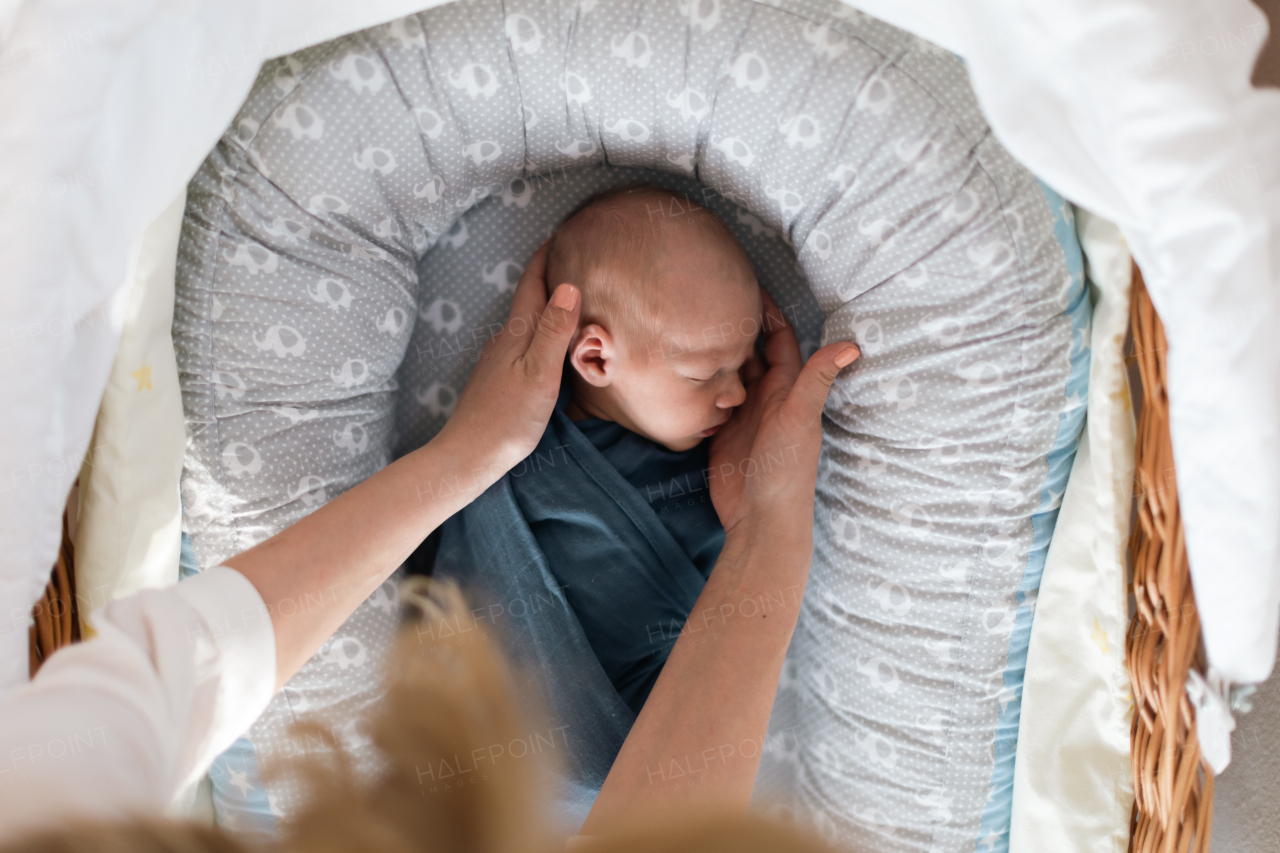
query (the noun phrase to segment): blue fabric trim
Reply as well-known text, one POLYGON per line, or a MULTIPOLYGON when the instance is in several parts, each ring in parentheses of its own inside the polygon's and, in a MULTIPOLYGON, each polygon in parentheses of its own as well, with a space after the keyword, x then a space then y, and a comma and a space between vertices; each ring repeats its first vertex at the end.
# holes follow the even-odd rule
POLYGON ((1010 640, 1000 699, 1001 704, 993 747, 994 763, 988 800, 982 818, 975 850, 1008 853, 1012 809, 1013 777, 1020 718, 1020 707, 1031 628, 1037 595, 1051 539, 1085 419, 1090 367, 1089 334, 1093 309, 1084 277, 1083 256, 1075 230, 1074 214, 1068 202, 1041 181, 1040 186, 1053 214, 1055 235, 1063 250, 1071 284, 1065 313, 1070 317, 1073 336, 1070 373, 1064 389, 1065 404, 1052 450, 1047 454, 1048 472, 1042 489, 1039 511, 1032 516, 1033 540, 1017 596, 1019 607, 1010 640))
POLYGON ((217 823, 221 828, 238 833, 275 834, 275 817, 271 809, 265 786, 260 774, 253 744, 248 738, 241 737, 215 759, 209 771, 212 787, 212 798, 217 823))

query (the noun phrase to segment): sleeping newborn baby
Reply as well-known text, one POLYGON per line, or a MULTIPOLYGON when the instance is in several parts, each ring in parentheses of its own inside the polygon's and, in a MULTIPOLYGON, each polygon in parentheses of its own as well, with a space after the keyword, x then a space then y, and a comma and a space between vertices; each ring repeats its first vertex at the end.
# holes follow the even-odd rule
MULTIPOLYGON (((581 693, 572 703, 552 695, 552 706, 598 705, 601 714, 626 717, 610 704, 620 701, 635 714, 642 707, 722 548, 725 533, 710 500, 707 440, 746 398, 738 370, 752 353, 762 311, 761 293, 747 255, 725 225, 708 210, 656 187, 634 182, 594 196, 569 215, 551 237, 546 268, 549 290, 563 281, 577 284, 583 296, 579 327, 569 349, 560 398, 539 447, 469 507, 445 522, 434 569, 485 593, 475 598, 477 619, 506 620, 514 656, 539 666, 551 692, 581 693), (595 696, 611 684, 616 697, 595 696)), ((575 734, 590 734, 591 724, 578 723, 575 734)))

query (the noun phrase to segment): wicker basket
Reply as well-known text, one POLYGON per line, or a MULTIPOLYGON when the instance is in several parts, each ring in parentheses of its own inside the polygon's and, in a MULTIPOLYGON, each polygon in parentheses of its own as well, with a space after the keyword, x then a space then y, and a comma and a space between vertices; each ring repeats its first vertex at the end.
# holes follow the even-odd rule
POLYGON ((1194 711, 1184 688, 1190 667, 1204 673, 1205 660, 1177 498, 1169 424, 1166 379, 1166 343, 1163 327, 1135 266, 1131 313, 1133 349, 1130 357, 1137 362, 1142 386, 1142 404, 1138 421, 1135 466, 1136 524, 1128 547, 1136 609, 1126 637, 1126 657, 1135 703, 1131 737, 1135 800, 1131 826, 1130 851, 1137 853, 1208 852, 1212 824, 1213 774, 1201 761, 1194 711))
POLYGON ((29 629, 29 672, 33 677, 47 657, 58 649, 80 639, 80 623, 75 590, 74 563, 74 549, 70 536, 67 516, 64 511, 62 523, 62 541, 57 560, 43 596, 34 606, 32 614, 34 623, 29 629))

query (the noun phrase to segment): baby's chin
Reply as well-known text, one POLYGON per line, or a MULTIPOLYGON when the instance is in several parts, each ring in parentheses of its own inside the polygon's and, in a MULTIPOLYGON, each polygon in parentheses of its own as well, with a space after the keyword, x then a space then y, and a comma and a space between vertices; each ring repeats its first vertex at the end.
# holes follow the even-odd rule
POLYGON ((681 452, 691 449, 696 446, 704 440, 704 436, 694 436, 679 439, 665 440, 655 440, 655 441, 673 452, 681 452))

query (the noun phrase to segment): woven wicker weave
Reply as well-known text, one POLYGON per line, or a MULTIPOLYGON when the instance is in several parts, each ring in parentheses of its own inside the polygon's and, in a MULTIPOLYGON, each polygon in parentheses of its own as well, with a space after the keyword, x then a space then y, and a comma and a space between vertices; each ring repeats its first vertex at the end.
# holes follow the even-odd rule
POLYGON ((1135 800, 1129 847, 1135 853, 1208 852, 1212 824, 1213 774, 1201 761, 1193 709, 1184 688, 1191 666, 1203 673, 1205 662, 1200 626, 1191 583, 1177 496, 1169 426, 1164 328, 1135 267, 1131 317, 1133 352, 1141 375, 1142 403, 1136 439, 1136 525, 1128 547, 1136 609, 1126 639, 1126 658, 1135 701, 1131 737, 1135 800))
POLYGON ((80 625, 75 590, 74 567, 74 551, 68 527, 68 518, 64 512, 62 524, 62 541, 58 557, 43 596, 35 605, 32 612, 34 623, 29 630, 29 674, 33 677, 46 658, 56 650, 80 639, 80 625))

